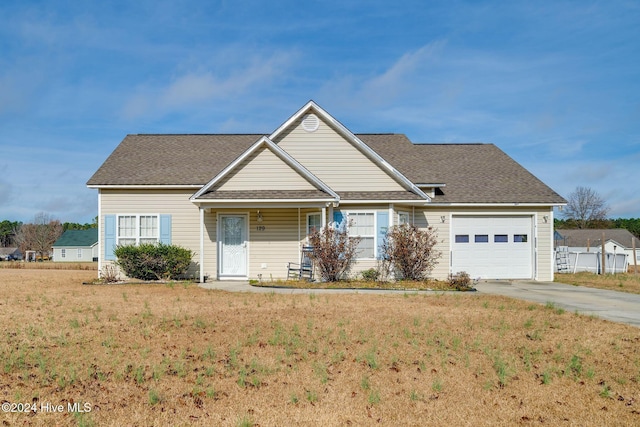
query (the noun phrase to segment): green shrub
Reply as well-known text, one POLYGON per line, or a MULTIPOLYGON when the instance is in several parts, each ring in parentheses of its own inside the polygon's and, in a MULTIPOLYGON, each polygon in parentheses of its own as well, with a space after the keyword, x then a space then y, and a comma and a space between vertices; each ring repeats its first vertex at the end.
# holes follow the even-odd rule
POLYGON ((376 269, 372 268, 368 269, 361 272, 362 277, 364 281, 377 281, 379 277, 379 273, 376 269))
POLYGON ((186 273, 191 261, 193 255, 193 251, 174 245, 161 244, 141 244, 137 246, 132 245, 122 246, 118 246, 115 250, 118 265, 128 277, 143 280, 177 279, 186 273))

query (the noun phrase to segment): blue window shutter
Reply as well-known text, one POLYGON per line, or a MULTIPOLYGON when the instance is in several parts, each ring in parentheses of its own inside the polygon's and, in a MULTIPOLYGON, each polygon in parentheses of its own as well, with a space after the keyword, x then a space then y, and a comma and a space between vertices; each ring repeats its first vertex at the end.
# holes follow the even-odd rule
POLYGON ((382 253, 382 246, 385 241, 389 225, 389 211, 376 211, 377 227, 377 252, 378 258, 382 253))
POLYGON ((333 216, 333 220, 336 224, 337 227, 340 228, 345 218, 343 213, 340 211, 335 210, 333 216))
POLYGON ((115 260, 114 249, 116 245, 116 215, 105 215, 104 220, 104 225, 105 229, 104 238, 105 243, 104 248, 104 260, 115 260))
POLYGON ((171 244, 171 235, 172 237, 171 228, 171 215, 165 214, 167 215, 160 215, 160 242, 167 245, 171 244))

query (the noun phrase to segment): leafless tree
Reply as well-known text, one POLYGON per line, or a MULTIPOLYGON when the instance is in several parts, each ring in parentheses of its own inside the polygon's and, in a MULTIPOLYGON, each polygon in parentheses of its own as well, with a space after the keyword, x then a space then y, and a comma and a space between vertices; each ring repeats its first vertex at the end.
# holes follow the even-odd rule
POLYGON ((54 242, 60 237, 63 231, 63 227, 59 220, 53 218, 45 212, 36 214, 32 223, 22 224, 16 232, 16 241, 23 253, 28 250, 33 250, 41 257, 48 255, 54 242))
POLYGON ((568 202, 563 214, 565 218, 575 221, 578 228, 588 228, 589 224, 595 221, 605 220, 607 216, 609 209, 605 201, 597 192, 590 188, 578 186, 568 197, 568 202))

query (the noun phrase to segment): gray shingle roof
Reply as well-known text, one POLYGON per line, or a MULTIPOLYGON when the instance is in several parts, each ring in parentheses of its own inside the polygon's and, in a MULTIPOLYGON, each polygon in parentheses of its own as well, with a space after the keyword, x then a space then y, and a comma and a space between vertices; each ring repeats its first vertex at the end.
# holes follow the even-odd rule
POLYGON ((362 135, 360 138, 414 183, 445 183, 441 194, 436 195, 434 201, 441 202, 458 203, 566 203, 563 198, 493 144, 413 144, 405 137, 395 139, 390 135, 362 135))
POLYGON ((424 200, 422 197, 409 191, 386 191, 364 192, 356 192, 358 191, 346 192, 338 192, 341 200, 395 200, 424 200))
MULTIPOLYGON (((557 232, 563 237, 563 241, 559 242, 562 246, 579 247, 585 247, 589 246, 594 247, 601 245, 603 231, 605 235, 605 242, 610 240, 614 241, 628 249, 632 248, 634 235, 626 229, 558 229, 557 232)), ((636 241, 636 247, 640 244, 636 241)))
POLYGON ((87 184, 94 185, 204 185, 263 135, 128 135, 90 179, 87 184))
MULTIPOLYGON (((445 183, 432 201, 447 203, 531 203, 554 204, 565 203, 565 200, 493 144, 414 144, 403 134, 358 134, 358 138, 368 145, 408 179, 417 184, 428 183, 445 183)), ((257 134, 240 134, 218 135, 128 135, 86 184, 91 186, 114 185, 202 185, 207 183, 247 149, 263 135, 257 134)))
POLYGON ((332 196, 321 190, 255 190, 253 191, 213 191, 202 194, 198 199, 205 199, 209 200, 220 199, 297 199, 322 199, 330 201, 334 199, 332 196))

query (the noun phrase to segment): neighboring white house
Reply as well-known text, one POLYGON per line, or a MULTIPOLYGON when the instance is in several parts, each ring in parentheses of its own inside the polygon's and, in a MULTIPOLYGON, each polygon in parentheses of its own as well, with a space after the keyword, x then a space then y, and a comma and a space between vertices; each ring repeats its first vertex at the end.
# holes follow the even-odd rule
POLYGON ((451 273, 466 271, 473 277, 508 279, 552 280, 554 272, 553 207, 565 204, 565 200, 493 144, 414 144, 403 134, 355 134, 311 100, 270 134, 160 135, 128 135, 87 182, 88 187, 98 189, 99 227, 99 269, 115 260, 114 246, 150 242, 172 243, 191 249, 195 254, 190 272, 202 280, 205 276, 220 279, 286 278, 288 262, 298 260, 310 228, 348 220, 351 234, 361 237, 355 273, 375 266, 388 228, 407 221, 421 228, 432 227, 438 234, 440 258, 432 276, 443 280, 451 273))
POLYGON ((605 253, 614 254, 627 254, 627 261, 629 266, 634 266, 634 259, 640 265, 640 240, 635 238, 636 249, 634 258, 633 246, 635 236, 626 229, 558 229, 556 237, 556 244, 560 246, 566 246, 570 252, 601 252, 602 248, 602 237, 604 232, 605 253))
POLYGON ((98 228, 92 228, 85 230, 66 230, 63 234, 53 245, 53 262, 90 262, 98 260, 98 228))

